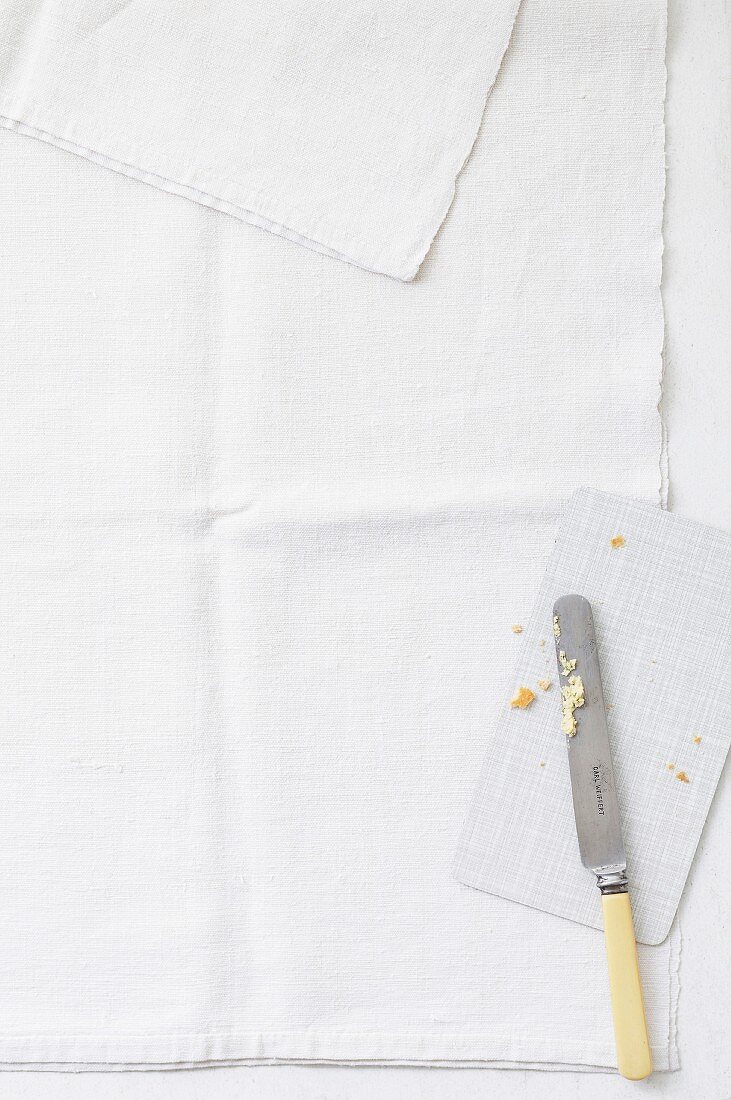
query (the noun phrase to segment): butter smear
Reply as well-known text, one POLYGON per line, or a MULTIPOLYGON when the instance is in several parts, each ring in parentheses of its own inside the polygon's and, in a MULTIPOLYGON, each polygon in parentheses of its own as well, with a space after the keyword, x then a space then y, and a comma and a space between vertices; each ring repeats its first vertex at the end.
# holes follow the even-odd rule
POLYGON ((563 675, 567 676, 575 670, 577 662, 576 659, 571 660, 567 659, 565 651, 559 651, 559 661, 562 669, 563 675))
POLYGON ((577 722, 574 714, 575 710, 583 706, 585 702, 583 681, 579 675, 570 675, 566 685, 561 688, 562 704, 562 721, 561 728, 567 736, 572 737, 576 735, 577 729, 577 722))

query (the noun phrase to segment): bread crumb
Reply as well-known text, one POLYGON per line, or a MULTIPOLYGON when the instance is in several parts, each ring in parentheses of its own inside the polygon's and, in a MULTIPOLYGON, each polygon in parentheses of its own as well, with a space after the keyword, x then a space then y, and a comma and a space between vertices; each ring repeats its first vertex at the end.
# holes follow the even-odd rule
POLYGON ((686 784, 690 782, 689 778, 684 771, 680 771, 676 773, 675 778, 680 781, 686 784))
POLYGON ((545 767, 545 761, 541 761, 539 765, 541 768, 545 767))
POLYGON ((525 709, 534 701, 535 695, 529 688, 522 686, 518 690, 516 696, 511 700, 510 704, 511 708, 525 709))
POLYGON ((567 659, 565 651, 561 650, 559 653, 559 660, 564 675, 567 676, 575 670, 577 662, 576 659, 571 660, 567 659))
POLYGON ((546 640, 543 638, 539 640, 539 645, 542 649, 545 645, 546 640))
POLYGON ((562 702, 562 720, 561 727, 564 733, 569 737, 575 736, 577 731, 577 722, 574 714, 575 710, 583 706, 585 702, 583 681, 579 675, 573 675, 569 677, 568 684, 561 688, 562 702))
POLYGON ((669 771, 673 771, 675 768, 675 763, 667 763, 666 767, 669 771))
POLYGON ((544 691, 548 691, 551 686, 551 681, 547 679, 541 679, 537 681, 538 686, 544 691))
POLYGON ((524 631, 522 625, 516 624, 514 625, 513 625, 511 629, 514 634, 520 634, 524 631))
POLYGON ((553 615, 553 630, 554 636, 558 641, 561 635, 559 619, 557 615, 553 615))
POLYGON ((620 548, 625 546, 626 542, 625 538, 621 534, 616 536, 611 539, 611 546, 613 549, 620 548))
POLYGON ((701 743, 702 739, 701 735, 697 735, 693 737, 693 743, 697 745, 701 743))

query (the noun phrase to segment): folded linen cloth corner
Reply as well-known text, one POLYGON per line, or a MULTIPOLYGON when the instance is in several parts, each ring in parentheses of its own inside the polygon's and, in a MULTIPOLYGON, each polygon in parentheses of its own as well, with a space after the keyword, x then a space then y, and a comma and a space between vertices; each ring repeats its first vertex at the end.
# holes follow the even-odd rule
POLYGON ((262 3, 258 0, 176 0, 162 5, 154 0, 74 0, 60 4, 10 0, 0 10, 0 122, 7 127, 46 140, 121 172, 228 213, 324 253, 400 279, 413 278, 452 202, 456 179, 472 147, 488 95, 509 40, 519 0, 404 0, 376 5, 359 0, 262 3))
MULTIPOLYGON (((6 2, 0 15, 5 129, 0 130, 0 341, 0 676, 3 737, 0 741, 0 1065, 88 1070, 280 1061, 614 1069, 609 1003, 595 994, 600 933, 455 883, 449 868, 495 709, 521 643, 510 624, 526 622, 564 505, 578 483, 658 501, 661 436, 657 405, 663 331, 660 295, 665 15, 664 0, 523 0, 504 65, 433 258, 410 285, 362 271, 261 231, 255 220, 399 278, 412 274, 472 140, 515 6, 483 3, 442 5, 273 3, 6 2), (304 222, 252 202, 272 182, 304 222), (291 92, 296 85, 306 109, 321 86, 328 100, 312 125, 291 92)), ((677 935, 640 953, 656 1067, 676 1067, 677 935)))

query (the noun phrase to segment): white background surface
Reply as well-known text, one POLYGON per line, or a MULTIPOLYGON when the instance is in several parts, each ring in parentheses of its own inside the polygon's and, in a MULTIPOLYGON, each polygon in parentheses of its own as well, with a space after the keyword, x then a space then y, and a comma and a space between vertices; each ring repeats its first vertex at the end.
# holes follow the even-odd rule
MULTIPOLYGON (((731 286, 729 174, 729 17, 725 0, 671 0, 668 63, 667 142, 668 182, 665 222, 666 367, 663 405, 670 441, 670 508, 690 517, 731 530, 731 370, 731 286)), ((491 1100, 519 1100, 540 1095, 543 1100, 578 1100, 585 1097, 659 1096, 697 1100, 728 1100, 731 1096, 731 1040, 726 1003, 730 981, 728 839, 731 834, 731 780, 726 766, 680 909, 683 937, 679 1030, 682 1070, 674 1075, 660 1074, 639 1085, 602 1075, 561 1072, 313 1067, 268 1067, 143 1073, 81 1074, 9 1073, 2 1077, 2 1094, 12 1100, 122 1100, 188 1100, 256 1097, 265 1100, 366 1100, 396 1097, 402 1100, 470 1100, 490 1095, 491 1100)))

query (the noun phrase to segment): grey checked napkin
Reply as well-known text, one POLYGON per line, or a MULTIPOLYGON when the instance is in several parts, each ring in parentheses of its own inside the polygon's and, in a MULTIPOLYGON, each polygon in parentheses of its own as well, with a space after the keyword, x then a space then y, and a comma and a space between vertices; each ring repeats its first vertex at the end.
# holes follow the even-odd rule
POLYGON ((490 735, 485 766, 458 848, 454 875, 467 885, 598 928, 602 917, 594 878, 580 863, 573 815, 565 740, 561 730, 551 615, 554 598, 575 591, 589 598, 594 611, 638 940, 651 944, 661 943, 669 932, 725 759, 731 734, 731 536, 641 503, 585 489, 574 494, 564 518, 530 622, 521 638, 523 649, 513 686, 529 686, 537 697, 526 710, 509 708, 510 691, 490 735), (537 681, 549 679, 553 684, 544 692, 537 681))

